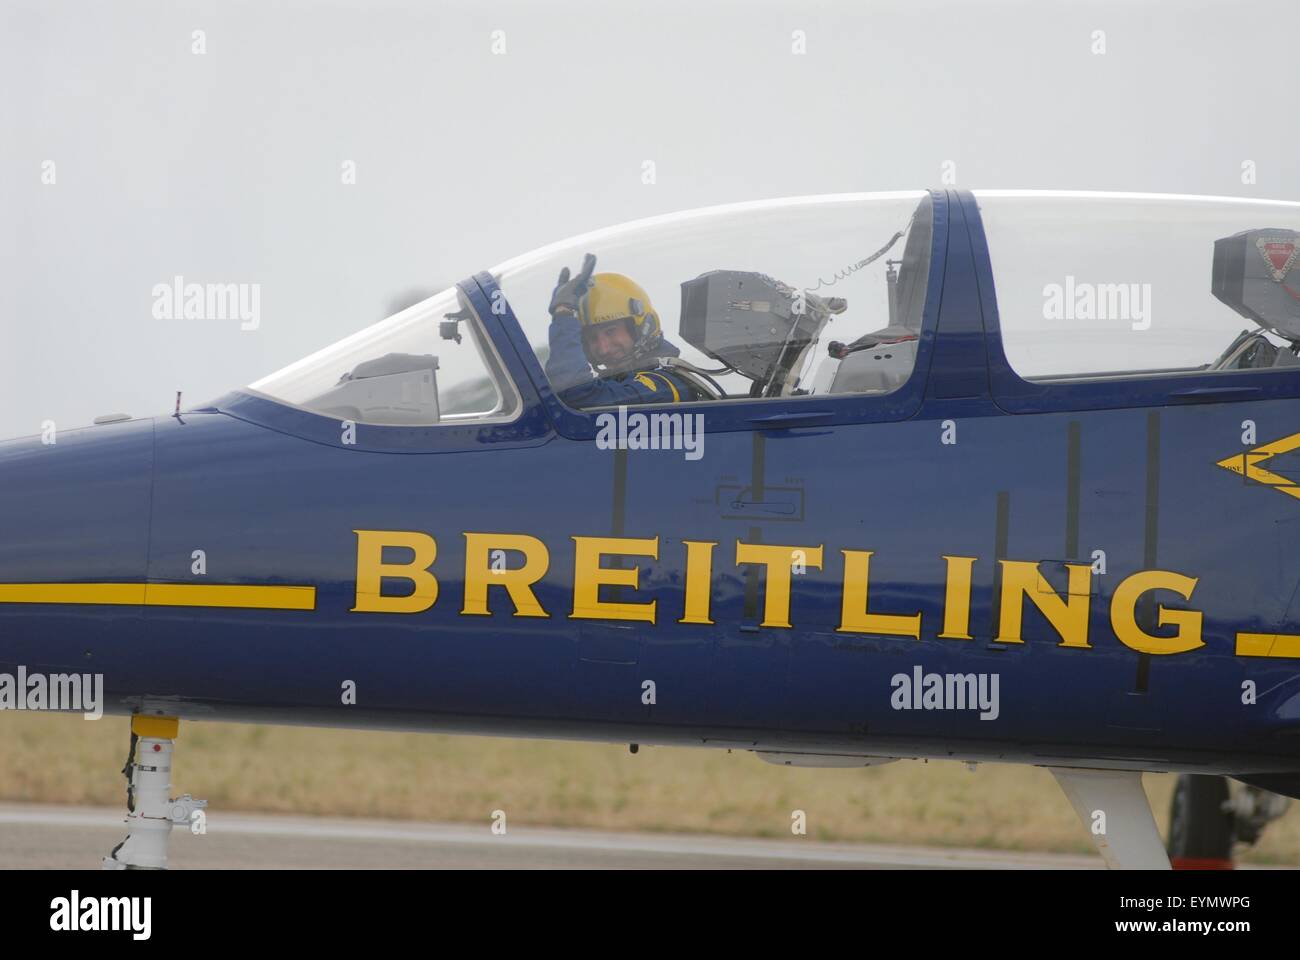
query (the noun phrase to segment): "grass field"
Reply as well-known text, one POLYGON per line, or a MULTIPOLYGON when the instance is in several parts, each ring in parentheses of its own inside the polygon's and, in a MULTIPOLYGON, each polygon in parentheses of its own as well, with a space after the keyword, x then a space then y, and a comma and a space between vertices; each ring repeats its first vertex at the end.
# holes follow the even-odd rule
MULTIPOLYGON (((493 810, 504 810, 511 825, 542 825, 776 837, 789 835, 792 811, 806 812, 808 836, 817 839, 1087 853, 1094 848, 1048 770, 989 763, 972 770, 955 762, 902 761, 874 768, 843 770, 775 767, 748 753, 701 749, 644 747, 632 756, 626 746, 230 724, 182 723, 173 774, 174 790, 210 800, 210 815, 231 810, 489 823, 493 810)), ((125 806, 125 781, 119 772, 125 759, 129 728, 124 717, 87 722, 76 715, 0 713, 0 800, 125 806)), ((1268 827, 1260 844, 1242 856, 1244 862, 1300 865, 1300 804, 1293 804, 1284 817, 1268 827)), ((1148 775, 1145 782, 1161 831, 1166 830, 1173 776, 1148 775)))

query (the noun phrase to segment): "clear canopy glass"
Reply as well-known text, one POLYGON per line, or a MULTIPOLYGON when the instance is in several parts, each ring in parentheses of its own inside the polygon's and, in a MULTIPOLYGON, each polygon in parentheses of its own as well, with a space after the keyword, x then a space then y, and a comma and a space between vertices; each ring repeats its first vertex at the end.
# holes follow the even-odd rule
POLYGON ((975 191, 990 251, 1003 343, 1009 363, 1024 378, 1038 380, 1158 375, 1173 376, 1212 370, 1259 370, 1300 364, 1294 342, 1300 335, 1300 203, 1168 195, 993 191, 975 191))
POLYGON ((465 296, 454 286, 253 383, 249 389, 287 404, 341 420, 384 425, 428 425, 459 422, 509 420, 519 413, 520 399, 465 296))
MULTIPOLYGON (((644 289, 648 309, 659 316, 664 338, 690 374, 702 370, 709 399, 800 396, 830 393, 888 393, 900 387, 911 372, 926 292, 933 217, 928 192, 914 192, 815 196, 729 205, 640 220, 569 239, 504 262, 492 270, 539 361, 552 373, 559 365, 550 362, 552 320, 547 309, 562 269, 578 274, 587 254, 595 256, 594 274, 617 273, 644 289), (831 355, 832 341, 854 349, 842 356, 831 355)), ((579 359, 562 366, 588 380, 605 374, 579 359)), ((551 383, 563 399, 573 384, 555 382, 551 383)))

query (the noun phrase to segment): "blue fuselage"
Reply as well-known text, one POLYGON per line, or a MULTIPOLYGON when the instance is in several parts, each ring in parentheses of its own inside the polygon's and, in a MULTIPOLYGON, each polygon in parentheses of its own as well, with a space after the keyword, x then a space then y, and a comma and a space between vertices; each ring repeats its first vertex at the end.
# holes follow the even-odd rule
MULTIPOLYGON (((362 429, 357 444, 340 443, 336 422, 242 391, 197 411, 0 444, 0 582, 11 584, 209 585, 312 588, 310 608, 206 605, 159 589, 138 602, 0 602, 0 671, 102 672, 110 712, 160 711, 183 717, 740 747, 777 751, 991 759, 1245 773, 1300 771, 1300 661, 1246 638, 1300 633, 1300 501, 1216 465, 1240 450, 1244 419, 1266 440, 1300 431, 1300 371, 1268 375, 1257 396, 1160 399, 1149 384, 1094 385, 1063 400, 1007 390, 986 255, 974 207, 956 193, 937 195, 935 281, 916 375, 886 406, 831 405, 821 423, 755 424, 734 408, 703 403, 708 453, 695 461, 676 451, 600 449, 588 419, 558 406, 511 317, 480 310, 524 397, 525 413, 511 425, 362 429), (416 533, 436 544, 436 597, 418 612, 371 611, 358 598, 361 531, 416 533), (520 615, 515 595, 487 576, 487 612, 468 612, 467 581, 483 582, 483 570, 467 566, 467 533, 529 536, 545 545, 545 571, 529 586, 542 615, 520 615), (598 566, 637 573, 635 585, 597 587, 601 603, 638 605, 631 617, 590 615, 574 603, 579 583, 603 577, 578 557, 582 538, 655 542, 655 555, 607 552, 598 566), (912 687, 931 675, 997 677, 997 713, 929 707, 912 687), (744 545, 783 545, 801 551, 789 575, 739 558, 744 545), (1188 597, 1162 586, 1134 596, 1120 585, 1146 570, 1195 580, 1188 597), (1050 601, 1007 590, 1007 575, 1034 563, 1050 601), (768 605, 778 580, 789 581, 788 627, 768 605), (707 616, 688 617, 689 584, 707 583, 707 616), (1126 617, 1149 639, 1146 652, 1124 639, 1126 617), (1019 604, 1019 635, 1008 636, 1005 603, 1019 604), (1247 685, 1258 701, 1242 709, 1247 685)), ((491 276, 462 285, 477 305, 491 297, 491 276)), ((422 588, 396 575, 382 589, 391 597, 422 588)), ((764 414, 806 410, 806 398, 764 407, 764 414)), ((411 554, 390 546, 381 559, 400 568, 411 554)))

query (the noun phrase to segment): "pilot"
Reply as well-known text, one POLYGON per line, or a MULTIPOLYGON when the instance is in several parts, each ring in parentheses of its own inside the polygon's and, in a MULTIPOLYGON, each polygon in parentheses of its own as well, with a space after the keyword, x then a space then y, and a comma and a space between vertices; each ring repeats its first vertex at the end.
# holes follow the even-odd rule
POLYGON ((681 356, 678 348, 664 339, 659 317, 642 288, 626 276, 615 273, 602 273, 571 279, 568 267, 562 270, 550 304, 549 353, 546 364, 546 374, 564 402, 575 408, 602 406, 682 402, 705 398, 705 394, 682 374, 664 365, 663 358, 681 356))

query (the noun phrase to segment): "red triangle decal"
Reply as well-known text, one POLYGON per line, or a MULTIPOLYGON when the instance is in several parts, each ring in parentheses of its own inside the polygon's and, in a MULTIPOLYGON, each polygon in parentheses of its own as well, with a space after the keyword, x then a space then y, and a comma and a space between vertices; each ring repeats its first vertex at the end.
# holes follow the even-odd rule
POLYGON ((1296 253, 1296 241, 1272 241, 1264 243, 1262 251, 1275 270, 1284 271, 1296 253))

